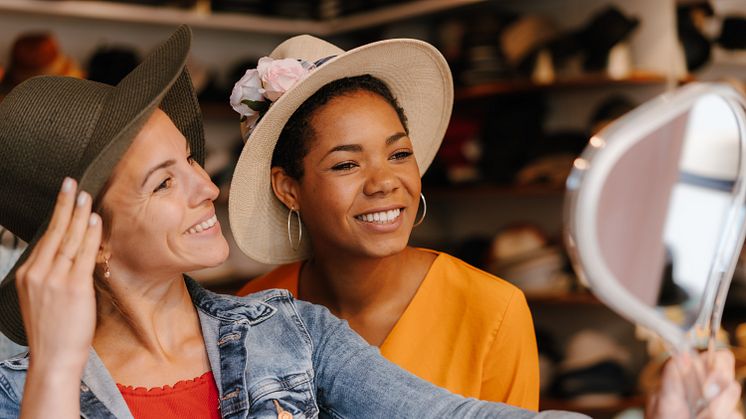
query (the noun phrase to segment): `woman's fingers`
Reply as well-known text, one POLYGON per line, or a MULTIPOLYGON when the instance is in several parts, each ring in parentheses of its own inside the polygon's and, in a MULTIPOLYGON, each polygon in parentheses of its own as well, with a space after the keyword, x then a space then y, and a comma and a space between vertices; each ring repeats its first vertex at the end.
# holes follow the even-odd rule
POLYGON ((699 359, 703 367, 707 371, 705 380, 703 384, 703 394, 708 403, 707 408, 697 417, 702 418, 713 419, 741 417, 737 407, 740 400, 741 391, 741 387, 735 379, 735 359, 733 353, 728 350, 718 350, 713 352, 707 352, 700 355, 699 359))
POLYGON ((710 401, 706 411, 699 417, 709 419, 728 418, 733 417, 733 412, 738 413, 737 408, 738 402, 740 401, 741 389, 739 384, 735 382, 731 382, 723 391, 710 401))
POLYGON ((87 227, 72 268, 70 276, 76 280, 81 280, 86 277, 92 283, 93 274, 95 267, 96 259, 101 241, 102 235, 102 224, 100 216, 95 213, 91 213, 86 222, 87 227))
POLYGON ((61 245, 57 253, 54 270, 60 269, 67 270, 71 267, 78 253, 89 225, 89 221, 91 213, 91 197, 87 192, 83 191, 78 194, 73 215, 61 245))
POLYGON ((68 228, 74 208, 76 184, 75 180, 71 178, 65 178, 57 199, 52 217, 45 233, 35 247, 29 259, 26 263, 31 265, 36 275, 45 275, 57 254, 59 247, 68 228))

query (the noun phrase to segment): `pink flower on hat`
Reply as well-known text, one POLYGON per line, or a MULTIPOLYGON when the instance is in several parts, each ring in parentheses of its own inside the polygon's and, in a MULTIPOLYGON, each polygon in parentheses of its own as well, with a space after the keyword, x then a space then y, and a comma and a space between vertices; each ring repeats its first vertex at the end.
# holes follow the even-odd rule
POLYGON ((230 103, 233 109, 243 117, 249 117, 257 115, 259 111, 258 106, 253 102, 264 102, 265 98, 263 95, 264 91, 259 73, 256 69, 249 69, 241 79, 235 83, 230 99, 230 103))
POLYGON ((275 101, 284 93, 297 83, 306 77, 313 66, 299 60, 290 58, 275 60, 268 57, 264 57, 259 60, 257 68, 265 90, 265 95, 270 101, 275 101))
POLYGON ((289 58, 276 60, 269 57, 264 57, 259 60, 257 69, 249 69, 239 81, 235 83, 230 99, 230 103, 233 109, 241 115, 242 133, 246 139, 259 120, 269 108, 272 103, 293 86, 307 76, 317 66, 302 60, 289 58))

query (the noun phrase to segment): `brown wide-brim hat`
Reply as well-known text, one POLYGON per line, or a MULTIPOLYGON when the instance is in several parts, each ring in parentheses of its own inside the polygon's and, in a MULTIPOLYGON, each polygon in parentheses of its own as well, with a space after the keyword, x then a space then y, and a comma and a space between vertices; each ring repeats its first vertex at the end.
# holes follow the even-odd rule
MULTIPOLYGON (((277 47, 269 56, 274 59, 290 58, 304 60, 310 63, 323 62, 305 78, 292 87, 273 103, 254 128, 245 144, 234 172, 229 197, 230 226, 237 245, 249 257, 260 262, 273 264, 286 263, 305 259, 310 256, 309 239, 302 240, 298 249, 294 250, 289 242, 287 229, 288 209, 275 197, 270 180, 272 155, 280 133, 290 117, 303 102, 328 83, 342 78, 369 75, 382 80, 390 89, 407 116, 409 132, 420 173, 424 174, 435 156, 447 128, 453 104, 453 84, 449 66, 440 52, 427 42, 411 39, 393 39, 370 43, 347 52, 323 40, 307 35, 302 35, 288 39, 277 47)), ((298 237, 297 223, 293 223, 293 237, 298 237)))
POLYGON ((51 217, 58 192, 64 177, 69 176, 78 180, 79 189, 86 191, 96 200, 115 167, 153 112, 159 107, 170 117, 189 143, 194 157, 201 165, 204 160, 204 136, 200 109, 185 65, 191 41, 191 30, 186 26, 182 26, 159 46, 136 68, 115 86, 68 77, 48 76, 35 77, 20 84, 7 95, 0 105, 0 224, 30 244, 0 285, 0 331, 17 343, 26 345, 26 339, 15 286, 15 271, 26 259, 44 233, 51 217))

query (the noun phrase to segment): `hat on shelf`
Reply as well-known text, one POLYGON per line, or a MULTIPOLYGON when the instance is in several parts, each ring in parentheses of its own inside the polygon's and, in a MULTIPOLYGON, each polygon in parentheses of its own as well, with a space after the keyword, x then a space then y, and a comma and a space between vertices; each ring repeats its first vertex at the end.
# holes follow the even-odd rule
POLYGON ((587 24, 576 32, 575 36, 585 53, 585 59, 584 68, 588 71, 601 70, 606 68, 608 52, 617 44, 625 40, 638 26, 640 22, 638 18, 625 16, 620 10, 613 6, 610 6, 594 15, 587 24))
POLYGON ((251 258, 264 263, 286 263, 307 258, 310 254, 310 244, 305 239, 295 251, 287 240, 287 220, 288 210, 274 195, 270 180, 272 156, 281 131, 293 113, 309 98, 321 88, 331 82, 343 78, 368 75, 378 78, 386 84, 407 115, 410 137, 421 175, 425 173, 437 152, 449 122, 453 100, 453 87, 451 75, 447 62, 437 49, 425 42, 412 39, 391 39, 371 43, 346 51, 325 41, 306 34, 288 39, 277 47, 268 58, 259 59, 259 70, 277 65, 277 74, 282 74, 284 70, 296 72, 297 79, 287 87, 279 78, 274 84, 262 81, 257 69, 248 70, 236 86, 231 102, 236 110, 247 98, 254 107, 259 99, 266 110, 262 112, 246 109, 242 111, 242 129, 246 141, 235 170, 229 196, 230 224, 233 235, 240 249, 251 258))
POLYGON ((596 330, 586 329, 577 333, 570 338, 565 353, 565 359, 558 365, 558 374, 552 390, 559 396, 565 398, 572 398, 577 401, 589 404, 603 404, 617 400, 631 391, 632 383, 627 370, 631 357, 629 350, 622 346, 609 336, 596 330))
POLYGON ((116 85, 122 79, 139 64, 140 59, 136 51, 130 47, 120 46, 100 46, 94 52, 89 61, 88 68, 88 79, 112 85, 116 85))
POLYGON ((10 88, 32 77, 42 75, 53 75, 83 78, 85 74, 74 60, 62 52, 56 38, 49 32, 32 32, 20 35, 13 43, 10 54, 10 60, 5 82, 10 88))

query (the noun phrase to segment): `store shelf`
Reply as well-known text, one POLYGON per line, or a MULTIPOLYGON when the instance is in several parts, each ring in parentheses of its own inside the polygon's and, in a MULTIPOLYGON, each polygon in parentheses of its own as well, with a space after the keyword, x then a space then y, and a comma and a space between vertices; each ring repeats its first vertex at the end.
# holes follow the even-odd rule
POLYGON ((604 304, 591 293, 583 291, 584 292, 562 292, 536 293, 526 292, 526 298, 529 304, 544 304, 567 305, 589 305, 596 306, 604 304))
POLYGON ((0 13, 12 12, 44 16, 55 16, 132 23, 167 25, 187 24, 196 28, 235 31, 250 33, 286 34, 307 33, 322 36, 326 36, 378 26, 397 20, 413 18, 446 11, 486 1, 487 0, 419 0, 381 8, 376 10, 324 21, 281 18, 237 13, 219 12, 205 12, 196 10, 118 3, 96 0, 76 0, 56 1, 34 0, 1 0, 0 5, 0 13))
POLYGON ((455 100, 460 101, 473 100, 487 98, 498 95, 516 93, 523 93, 541 91, 568 90, 610 86, 660 85, 667 82, 666 76, 647 72, 637 72, 629 77, 622 79, 612 79, 604 74, 591 74, 580 77, 561 79, 549 84, 539 84, 527 79, 509 80, 460 88, 455 93, 455 100))
POLYGON ((353 31, 378 26, 389 23, 449 11, 466 6, 485 2, 487 0, 421 0, 417 1, 404 2, 400 4, 381 8, 373 11, 356 14, 328 21, 326 24, 330 35, 353 31))
POLYGON ((475 185, 461 185, 430 187, 426 186, 422 189, 428 198, 443 199, 448 199, 491 196, 496 197, 503 196, 510 197, 523 196, 527 197, 534 196, 562 196, 565 191, 564 187, 541 185, 527 185, 523 186, 513 185, 499 185, 477 184, 475 185))

